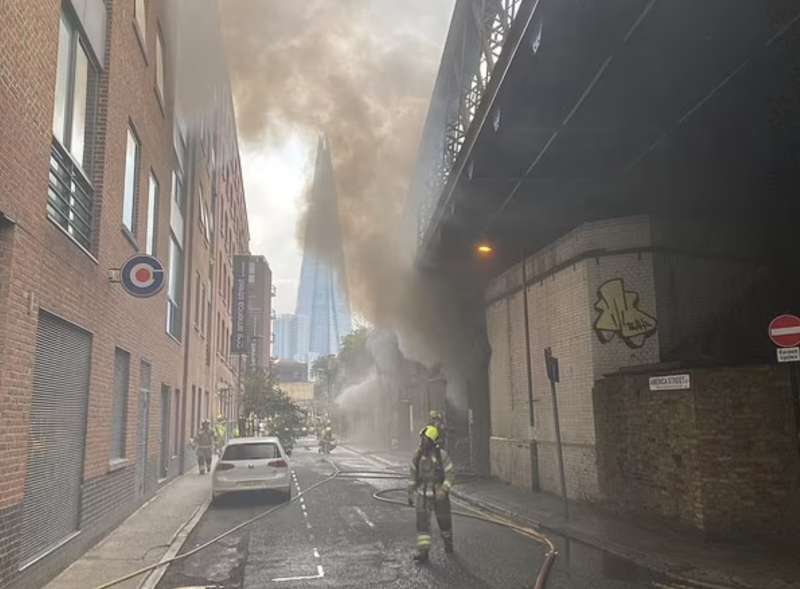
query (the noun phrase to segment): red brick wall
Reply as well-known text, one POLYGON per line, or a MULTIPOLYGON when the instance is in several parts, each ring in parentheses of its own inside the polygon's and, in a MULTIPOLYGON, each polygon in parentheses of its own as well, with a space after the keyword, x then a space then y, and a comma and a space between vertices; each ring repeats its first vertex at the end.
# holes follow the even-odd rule
POLYGON ((649 391, 648 378, 652 373, 614 375, 603 379, 595 385, 598 466, 602 491, 611 506, 636 516, 659 517, 677 524, 694 527, 710 535, 727 537, 788 536, 795 534, 800 521, 800 458, 794 406, 786 366, 747 366, 684 370, 691 375, 692 389, 676 391, 649 391))
MULTIPOLYGON (((89 331, 93 338, 84 476, 83 539, 66 549, 73 557, 136 505, 132 481, 137 449, 140 361, 147 360, 152 366, 148 444, 149 464, 157 464, 160 450, 161 384, 167 384, 173 391, 184 388, 184 346, 166 334, 166 289, 150 299, 135 299, 107 279, 109 270, 144 248, 149 175, 152 169, 160 184, 156 254, 166 265, 168 254, 171 174, 175 166, 172 101, 174 73, 166 60, 166 100, 163 108, 155 91, 155 34, 165 14, 165 1, 148 1, 145 50, 140 46, 133 19, 133 2, 107 2, 106 68, 101 74, 93 151, 95 164, 91 174, 96 193, 94 238, 88 254, 47 218, 46 207, 60 0, 7 0, 0 3, 0 18, 4 33, 0 37, 0 164, 0 211, 16 224, 0 223, 0 356, 0 468, 5 475, 0 483, 0 536, 8 540, 0 548, 0 585, 6 586, 10 574, 16 571, 15 538, 24 492, 29 410, 38 312, 41 308, 89 331), (116 471, 109 464, 112 429, 114 347, 131 352, 126 448, 129 464, 116 471), (121 225, 126 136, 130 120, 141 143, 138 209, 138 247, 125 236, 121 225)), ((183 410, 191 408, 191 384, 214 393, 213 369, 205 366, 205 345, 190 348, 191 367, 183 410)), ((188 234, 184 245, 185 260, 195 254, 194 267, 208 275, 210 251, 190 251, 188 234)), ((68 563, 55 554, 37 565, 41 577, 68 563)), ((187 205, 186 228, 196 231, 198 210, 187 205)), ((239 202, 238 240, 247 232, 242 197, 239 202)), ((192 299, 187 296, 195 281, 187 275, 184 310, 193 310, 192 299)), ((210 203, 212 181, 206 172, 204 189, 210 203)), ((181 421, 189 432, 192 423, 188 417, 181 421)), ((184 343, 191 335, 184 324, 184 343)), ((177 473, 177 464, 171 465, 170 474, 177 473)), ((164 40, 168 54, 170 38, 164 40)))

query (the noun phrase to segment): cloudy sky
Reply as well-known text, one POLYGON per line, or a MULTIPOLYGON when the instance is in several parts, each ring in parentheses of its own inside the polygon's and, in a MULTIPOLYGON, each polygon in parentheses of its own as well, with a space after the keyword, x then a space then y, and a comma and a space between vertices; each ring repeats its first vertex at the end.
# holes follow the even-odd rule
POLYGON ((420 134, 455 0, 309 0, 293 3, 282 0, 219 0, 223 37, 233 85, 251 236, 251 251, 268 258, 278 292, 275 307, 278 313, 294 312, 302 253, 299 239, 305 208, 305 189, 309 185, 318 133, 326 132, 331 141, 336 172, 348 278, 355 312, 368 300, 377 298, 375 284, 383 282, 369 270, 383 262, 363 256, 395 222, 402 208, 420 134))
POLYGON ((250 228, 252 252, 267 257, 273 273, 273 283, 278 291, 274 302, 277 313, 294 313, 302 253, 297 236, 297 230, 309 168, 308 163, 313 154, 309 144, 300 134, 293 134, 290 139, 279 146, 269 144, 245 143, 241 146, 242 162, 250 228))

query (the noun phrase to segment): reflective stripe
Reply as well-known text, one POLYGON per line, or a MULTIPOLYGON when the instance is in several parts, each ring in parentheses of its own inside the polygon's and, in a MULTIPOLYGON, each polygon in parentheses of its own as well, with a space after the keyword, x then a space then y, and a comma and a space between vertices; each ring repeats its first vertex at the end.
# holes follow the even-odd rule
POLYGON ((417 546, 420 547, 430 546, 432 542, 431 536, 422 534, 418 535, 417 542, 417 546))

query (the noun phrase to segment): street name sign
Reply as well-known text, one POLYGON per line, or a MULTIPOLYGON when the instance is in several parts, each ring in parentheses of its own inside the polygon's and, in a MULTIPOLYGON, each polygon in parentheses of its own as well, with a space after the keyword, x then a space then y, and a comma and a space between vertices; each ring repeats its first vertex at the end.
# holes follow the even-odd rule
POLYGON ((770 322, 768 330, 769 336, 772 341, 776 346, 784 348, 791 348, 800 346, 800 317, 789 314, 783 314, 776 317, 770 322))
POLYGON ((793 347, 789 348, 777 348, 777 360, 779 363, 800 362, 800 347, 793 347))
POLYGON ((686 390, 691 388, 691 383, 690 374, 677 374, 673 375, 655 376, 649 378, 649 390, 653 391, 668 390, 686 390))

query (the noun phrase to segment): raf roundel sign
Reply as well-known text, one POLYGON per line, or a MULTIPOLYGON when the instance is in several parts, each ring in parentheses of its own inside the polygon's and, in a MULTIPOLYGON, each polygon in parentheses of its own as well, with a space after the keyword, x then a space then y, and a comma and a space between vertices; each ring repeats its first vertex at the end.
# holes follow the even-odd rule
POLYGON ((137 255, 126 261, 120 272, 120 280, 123 287, 130 295, 140 298, 145 298, 153 296, 159 292, 164 286, 164 269, 160 261, 154 257, 146 255, 137 255))

